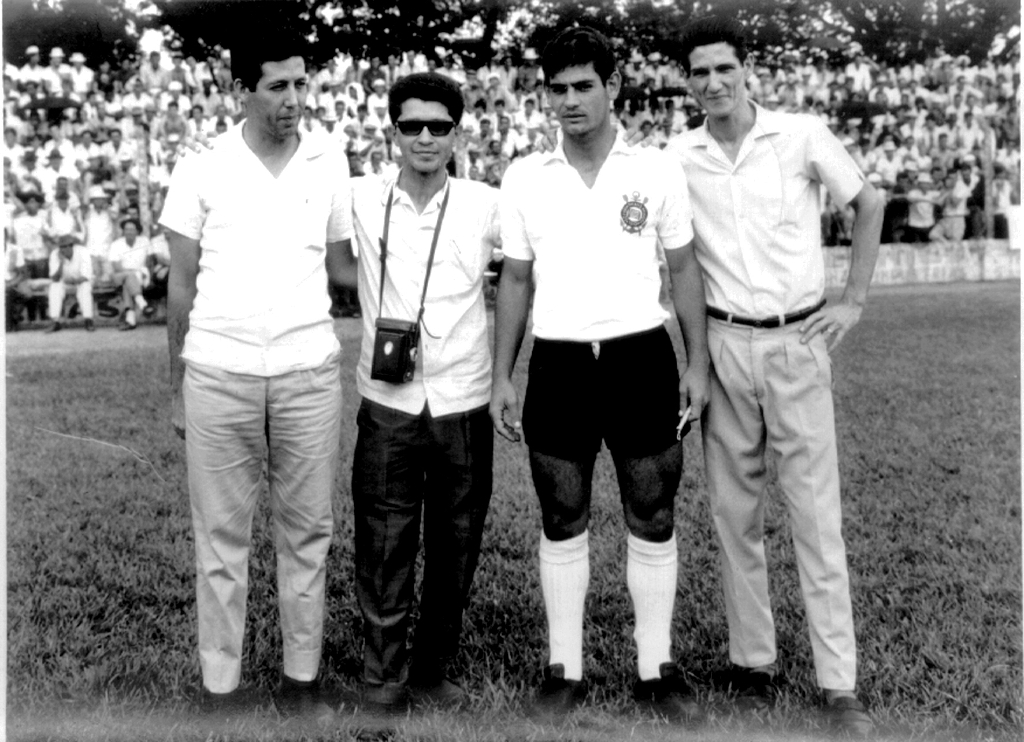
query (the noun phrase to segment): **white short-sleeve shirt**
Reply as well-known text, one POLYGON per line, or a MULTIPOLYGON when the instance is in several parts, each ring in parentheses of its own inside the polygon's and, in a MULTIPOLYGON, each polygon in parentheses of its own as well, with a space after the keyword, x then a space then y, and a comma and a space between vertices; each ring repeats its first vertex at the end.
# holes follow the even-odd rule
POLYGON ((268 377, 319 366, 340 350, 331 321, 325 261, 327 243, 351 238, 352 230, 348 164, 342 149, 318 137, 304 137, 285 169, 275 179, 244 141, 242 125, 221 136, 212 151, 182 159, 175 168, 160 224, 201 244, 196 296, 182 355, 183 360, 235 372, 268 377))
MULTIPOLYGON (((352 180, 355 241, 359 256, 359 294, 363 312, 363 338, 357 377, 358 392, 368 399, 409 414, 419 414, 427 403, 433 417, 464 412, 486 405, 490 400, 491 366, 483 288, 484 273, 500 238, 497 220, 497 191, 483 184, 463 179, 448 178, 449 200, 440 231, 427 291, 419 357, 413 381, 398 385, 370 379, 376 319, 383 314, 379 304, 380 280, 380 245, 388 196, 397 179, 368 176, 352 180)), ((418 313, 429 251, 445 191, 444 187, 418 214, 408 194, 395 186, 389 227, 383 317, 414 321, 418 313)))
POLYGON ((692 215, 685 177, 677 160, 653 148, 628 147, 618 138, 591 188, 586 187, 577 170, 569 164, 561 146, 549 154, 536 153, 511 164, 503 178, 500 201, 502 248, 506 257, 532 262, 534 285, 533 332, 536 337, 555 340, 598 341, 649 330, 664 323, 670 315, 659 303, 661 284, 658 247, 670 250, 685 247, 693 238, 692 215))
POLYGON ((773 317, 811 307, 820 300, 825 287, 824 264, 821 243, 819 189, 823 184, 840 207, 850 202, 863 188, 864 176, 844 147, 819 119, 809 115, 771 112, 753 103, 757 120, 742 144, 735 162, 731 162, 705 126, 684 133, 671 140, 665 151, 680 157, 687 177, 693 206, 697 256, 704 272, 707 303, 724 311, 751 317, 773 317))

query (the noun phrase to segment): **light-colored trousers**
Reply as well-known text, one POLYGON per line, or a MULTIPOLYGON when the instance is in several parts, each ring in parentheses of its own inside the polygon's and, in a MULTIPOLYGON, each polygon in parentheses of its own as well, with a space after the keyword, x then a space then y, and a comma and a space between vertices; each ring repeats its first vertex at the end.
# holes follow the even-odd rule
POLYGON ((51 282, 48 291, 48 310, 49 318, 53 320, 59 320, 66 295, 69 290, 74 290, 82 316, 87 319, 92 319, 94 315, 92 289, 92 283, 88 280, 73 286, 58 280, 51 282))
POLYGON ((204 686, 214 693, 228 692, 239 686, 248 582, 248 565, 253 517, 263 480, 265 455, 276 547, 278 600, 282 634, 284 674, 296 680, 314 680, 321 656, 325 591, 325 564, 333 529, 332 500, 338 463, 342 401, 338 360, 334 358, 321 367, 269 377, 243 375, 188 363, 184 380, 188 477, 195 540, 199 656, 204 686))
POLYGON ((730 658, 733 663, 753 669, 776 661, 776 640, 769 596, 764 540, 764 514, 767 480, 766 449, 776 453, 778 478, 788 508, 802 594, 806 610, 818 686, 835 690, 853 690, 856 682, 856 650, 845 548, 841 532, 841 509, 830 361, 822 334, 801 345, 798 323, 773 330, 733 326, 709 317, 708 334, 712 366, 710 399, 702 432, 712 514, 719 540, 722 578, 729 629, 730 658))

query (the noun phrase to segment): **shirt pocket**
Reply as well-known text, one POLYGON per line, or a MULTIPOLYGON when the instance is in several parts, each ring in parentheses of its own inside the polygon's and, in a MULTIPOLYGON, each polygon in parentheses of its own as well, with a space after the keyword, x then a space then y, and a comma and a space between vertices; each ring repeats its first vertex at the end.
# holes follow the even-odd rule
POLYGON ((449 236, 442 235, 436 250, 431 280, 432 284, 435 278, 443 283, 444 288, 436 287, 447 293, 463 293, 469 291, 479 280, 486 261, 480 261, 480 239, 460 230, 449 236))

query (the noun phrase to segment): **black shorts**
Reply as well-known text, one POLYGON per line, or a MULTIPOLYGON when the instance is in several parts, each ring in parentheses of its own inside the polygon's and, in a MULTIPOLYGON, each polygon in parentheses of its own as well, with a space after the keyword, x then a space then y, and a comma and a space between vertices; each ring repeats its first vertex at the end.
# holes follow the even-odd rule
POLYGON ((676 356, 668 333, 663 326, 652 330, 599 342, 597 354, 593 343, 536 339, 533 347, 523 413, 523 428, 527 445, 538 452, 569 460, 577 460, 594 455, 604 441, 615 454, 636 458, 659 454, 675 442, 680 406, 679 381, 676 356))

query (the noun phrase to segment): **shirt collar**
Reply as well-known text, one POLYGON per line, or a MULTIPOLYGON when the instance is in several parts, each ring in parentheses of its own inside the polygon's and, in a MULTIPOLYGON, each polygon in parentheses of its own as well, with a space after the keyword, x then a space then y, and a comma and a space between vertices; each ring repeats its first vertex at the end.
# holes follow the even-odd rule
MULTIPOLYGON (((324 154, 330 142, 327 138, 303 134, 299 128, 297 134, 300 143, 292 157, 307 160, 312 160, 324 154)), ((229 130, 224 136, 232 138, 235 145, 243 148, 251 154, 255 155, 246 143, 242 134, 245 119, 229 130)))
MULTIPOLYGON (((616 126, 616 136, 611 149, 609 152, 609 157, 615 154, 634 156, 638 154, 643 148, 639 146, 631 146, 626 143, 625 138, 625 131, 621 126, 616 126)), ((547 165, 558 160, 563 163, 568 163, 564 150, 564 139, 560 134, 557 147, 549 152, 539 154, 542 165, 547 165)))
MULTIPOLYGON (((770 135, 779 133, 783 131, 781 118, 783 114, 763 108, 757 103, 753 101, 748 101, 755 111, 755 122, 751 130, 755 139, 770 135)), ((700 128, 701 136, 696 138, 690 145, 695 148, 702 147, 706 149, 713 140, 709 127, 709 122, 706 116, 704 122, 700 128)))
MULTIPOLYGON (((416 208, 409 194, 397 184, 402 170, 400 170, 393 176, 382 179, 380 202, 382 206, 386 206, 389 195, 393 192, 393 205, 405 203, 411 208, 416 208)), ((435 208, 439 208, 440 201, 451 186, 452 178, 446 174, 446 179, 444 185, 431 199, 422 212, 424 214, 435 208)))

